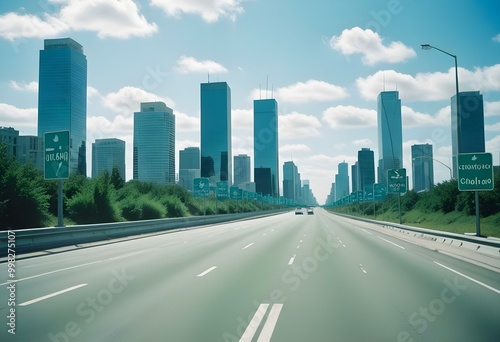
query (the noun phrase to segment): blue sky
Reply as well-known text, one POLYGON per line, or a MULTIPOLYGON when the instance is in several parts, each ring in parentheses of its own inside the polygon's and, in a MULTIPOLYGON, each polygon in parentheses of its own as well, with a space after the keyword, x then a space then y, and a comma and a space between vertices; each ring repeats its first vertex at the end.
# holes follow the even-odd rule
MULTIPOLYGON (((71 37, 83 45, 88 62, 88 167, 90 175, 91 144, 95 139, 113 137, 127 140, 127 180, 132 176, 133 111, 138 111, 140 102, 161 100, 173 109, 176 116, 176 150, 199 145, 200 83, 209 81, 227 81, 232 91, 233 156, 242 153, 253 155, 253 99, 275 96, 279 110, 280 169, 284 162, 293 158, 303 179, 309 179, 313 191, 320 203, 324 203, 340 162, 354 163, 359 149, 365 146, 373 149, 377 160, 376 97, 383 90, 398 90, 402 101, 404 154, 404 166, 411 171, 410 146, 417 143, 433 143, 435 158, 447 165, 451 164, 450 98, 455 92, 453 58, 434 50, 422 51, 419 44, 428 43, 458 56, 460 91, 479 90, 484 96, 486 149, 494 155, 494 164, 500 164, 500 1, 446 0, 319 0, 309 1, 287 0, 54 0, 0 1, 0 126, 11 126, 26 134, 37 134, 37 116, 38 58, 45 38, 71 37)), ((449 179, 449 169, 435 162, 435 178, 437 182, 449 179)))

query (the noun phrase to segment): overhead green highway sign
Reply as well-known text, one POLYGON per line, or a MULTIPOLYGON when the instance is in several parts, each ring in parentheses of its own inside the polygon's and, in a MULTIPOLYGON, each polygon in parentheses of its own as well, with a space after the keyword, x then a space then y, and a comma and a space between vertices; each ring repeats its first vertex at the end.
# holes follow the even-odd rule
POLYGON ((69 177, 70 151, 70 133, 67 129, 66 131, 49 132, 44 134, 44 176, 46 180, 66 179, 69 177))
POLYGON ((458 187, 460 191, 486 191, 494 189, 494 180, 492 156, 492 153, 467 153, 458 155, 458 187))

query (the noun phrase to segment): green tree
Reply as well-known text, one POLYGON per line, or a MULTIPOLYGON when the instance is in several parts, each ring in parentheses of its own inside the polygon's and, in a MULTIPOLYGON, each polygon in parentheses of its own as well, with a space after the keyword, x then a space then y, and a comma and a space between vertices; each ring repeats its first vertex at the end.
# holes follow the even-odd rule
POLYGON ((118 168, 115 165, 112 170, 111 177, 111 182, 115 189, 117 190, 122 189, 125 183, 119 172, 118 168))

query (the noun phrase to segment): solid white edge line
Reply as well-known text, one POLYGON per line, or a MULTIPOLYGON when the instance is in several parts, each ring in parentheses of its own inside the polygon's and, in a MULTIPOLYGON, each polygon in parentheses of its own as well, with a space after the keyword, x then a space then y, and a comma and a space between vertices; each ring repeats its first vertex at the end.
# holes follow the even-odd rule
POLYGON ((28 301, 19 304, 19 306, 25 306, 30 305, 43 300, 59 295, 63 293, 71 291, 87 285, 88 284, 81 284, 50 294, 28 301))
POLYGON ((404 247, 403 247, 395 243, 385 239, 379 236, 376 236, 379 238, 391 244, 400 248, 404 250, 406 248, 404 247))
POLYGON ((475 279, 453 269, 437 262, 435 260, 434 263, 459 275, 476 283, 490 290, 499 294, 500 294, 500 290, 497 289, 481 282, 475 279))
POLYGON ((239 342, 251 342, 269 306, 269 304, 265 303, 263 303, 259 305, 259 306, 253 317, 240 339, 239 342))
POLYGON ((197 275, 197 277, 202 277, 212 271, 217 268, 217 266, 213 266, 203 272, 197 275))
POLYGON ((246 246, 242 248, 243 250, 248 248, 254 244, 253 242, 251 243, 246 246))
POLYGON ((272 307, 267 319, 262 330, 257 342, 270 342, 273 333, 283 306, 283 304, 279 303, 281 304, 276 303, 272 307))
POLYGON ((72 269, 89 265, 101 262, 103 262, 100 260, 92 262, 74 266, 56 270, 40 274, 24 278, 13 280, 10 281, 5 283, 0 284, 0 286, 16 282, 16 283, 22 281, 39 277, 63 271, 72 269))

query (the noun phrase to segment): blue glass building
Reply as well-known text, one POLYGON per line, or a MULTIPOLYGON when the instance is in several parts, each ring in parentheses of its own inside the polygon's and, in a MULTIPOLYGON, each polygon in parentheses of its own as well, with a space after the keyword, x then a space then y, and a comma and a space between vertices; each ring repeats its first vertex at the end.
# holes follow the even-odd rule
POLYGON ((256 191, 277 198, 279 197, 279 165, 278 161, 279 157, 278 144, 278 107, 276 99, 265 99, 263 100, 254 100, 254 180, 256 184, 256 191), (258 178, 256 169, 266 168, 270 170, 270 180, 261 177, 267 177, 267 173, 260 171, 258 173, 258 178), (270 188, 266 185, 270 183, 270 188))
POLYGON ((194 178, 200 178, 200 151, 199 147, 188 147, 183 150, 179 150, 179 180, 178 184, 190 191, 193 191, 194 178))
POLYGON ((249 183, 251 180, 251 163, 250 156, 245 154, 241 154, 234 157, 234 185, 238 186, 243 183, 249 183))
POLYGON ((433 160, 433 152, 432 145, 428 144, 417 144, 411 146, 412 164, 412 170, 413 190, 416 192, 425 191, 429 191, 433 187, 434 183, 433 160))
POLYGON ((117 169, 120 176, 124 181, 126 179, 125 156, 125 149, 126 143, 122 140, 114 138, 109 138, 107 139, 96 139, 94 143, 92 143, 92 178, 97 177, 106 170, 110 176, 113 173, 113 167, 117 169))
POLYGON ((301 186, 299 177, 298 168, 293 161, 288 161, 283 164, 283 196, 293 202, 297 202, 299 196, 298 192, 298 188, 301 186))
POLYGON ((232 185, 232 163, 231 140, 231 92, 230 88, 226 82, 216 82, 212 83, 202 83, 200 88, 201 96, 201 156, 201 177, 206 177, 210 179, 211 186, 215 186, 217 181, 227 181, 232 185))
POLYGON ((457 115, 456 95, 451 98, 451 115, 452 153, 453 177, 457 179, 458 173, 457 164, 458 154, 465 153, 485 152, 484 117, 483 97, 479 91, 459 92, 459 110, 457 115))
POLYGON ((377 110, 378 142, 379 157, 378 174, 378 182, 387 185, 387 170, 391 169, 402 168, 403 164, 402 124, 401 107, 401 102, 398 91, 385 91, 380 93, 378 97, 377 110))
POLYGON ((55 131, 70 130, 70 172, 75 172, 86 175, 86 113, 87 91, 87 60, 83 52, 83 47, 71 38, 64 38, 60 39, 44 39, 44 50, 40 50, 39 63, 38 117, 38 136, 43 139, 45 133, 55 131))
POLYGON ((147 102, 141 104, 141 111, 134 113, 133 163, 133 179, 148 182, 152 182, 164 184, 169 183, 175 183, 175 117, 172 110, 162 102, 147 102))
POLYGON ((336 197, 337 199, 341 199, 349 195, 350 194, 349 187, 348 162, 347 164, 344 160, 344 162, 338 164, 338 172, 336 176, 335 175, 336 193, 336 197))
POLYGON ((365 193, 373 193, 373 185, 375 182, 375 173, 374 152, 368 148, 363 148, 358 151, 358 158, 357 175, 358 179, 357 183, 358 187, 357 190, 361 190, 365 193))

